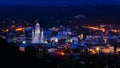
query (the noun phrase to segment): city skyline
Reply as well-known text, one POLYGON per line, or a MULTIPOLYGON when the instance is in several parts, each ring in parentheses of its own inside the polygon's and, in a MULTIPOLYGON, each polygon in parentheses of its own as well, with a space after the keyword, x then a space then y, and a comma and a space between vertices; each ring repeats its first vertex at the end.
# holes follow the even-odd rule
POLYGON ((5 66, 13 67, 17 68, 18 66, 21 67, 28 67, 39 68, 44 67, 44 68, 48 67, 55 68, 120 68, 120 14, 120 0, 0 0, 0 46, 1 62, 3 66, 1 67, 7 67, 5 66))

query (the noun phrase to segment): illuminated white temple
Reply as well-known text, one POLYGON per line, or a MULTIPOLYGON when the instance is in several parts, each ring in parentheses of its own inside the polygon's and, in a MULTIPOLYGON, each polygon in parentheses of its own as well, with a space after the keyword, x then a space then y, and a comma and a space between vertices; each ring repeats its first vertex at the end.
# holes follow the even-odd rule
POLYGON ((40 33, 40 26, 38 22, 35 27, 36 28, 32 30, 32 43, 39 44, 40 43, 44 43, 44 38, 43 29, 40 33))
POLYGON ((40 43, 44 43, 44 35, 43 28, 41 32, 40 43))

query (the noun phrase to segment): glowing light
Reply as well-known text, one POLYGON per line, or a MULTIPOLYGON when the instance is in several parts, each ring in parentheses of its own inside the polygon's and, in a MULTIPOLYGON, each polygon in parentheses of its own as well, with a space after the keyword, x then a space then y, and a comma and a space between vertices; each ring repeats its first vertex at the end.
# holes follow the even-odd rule
POLYGON ((61 55, 65 55, 65 53, 63 52, 61 52, 61 55))
POLYGON ((58 42, 58 38, 54 37, 50 39, 52 40, 50 41, 58 42))
POLYGON ((8 32, 9 30, 10 29, 6 29, 5 31, 4 29, 4 32, 8 32))
POLYGON ((94 30, 102 30, 100 31, 105 32, 105 28, 100 28, 96 26, 97 27, 93 26, 83 26, 83 28, 88 28, 94 30))
POLYGON ((116 52, 120 52, 120 48, 117 48, 116 52))
POLYGON ((73 40, 71 39, 68 41, 73 42, 73 40))
POLYGON ((19 28, 14 29, 17 31, 23 31, 25 29, 23 27, 19 27, 19 28))
POLYGON ((105 32, 105 29, 103 28, 99 29, 103 32, 105 32))
POLYGON ((47 39, 46 41, 45 39, 44 43, 48 43, 47 39))
POLYGON ((83 34, 82 34, 80 36, 83 40, 83 34))
POLYGON ((104 53, 110 53, 110 49, 109 48, 105 48, 103 49, 104 53))
POLYGON ((96 51, 93 49, 88 50, 92 53, 90 54, 96 54, 96 51))
POLYGON ((98 47, 96 47, 96 50, 99 51, 101 49, 98 47))
POLYGON ((86 52, 84 51, 86 50, 81 50, 82 53, 86 52))
POLYGON ((92 49, 88 50, 90 51, 94 50, 92 49))
POLYGON ((93 49, 91 54, 96 54, 96 50, 95 52, 93 49))
POLYGON ((117 30, 113 29, 111 31, 115 33, 117 33, 117 30))
POLYGON ((59 55, 64 56, 66 54, 61 50, 57 50, 55 53, 59 55))
POLYGON ((83 36, 85 35, 81 34, 77 36, 82 39, 85 37, 83 36))
POLYGON ((24 44, 27 42, 25 41, 21 42, 24 44))
POLYGON ((58 39, 55 39, 55 42, 58 42, 58 39))
POLYGON ((19 51, 24 52, 25 52, 25 48, 23 47, 19 47, 19 51))
POLYGON ((105 44, 106 42, 107 44, 107 39, 103 39, 105 44))

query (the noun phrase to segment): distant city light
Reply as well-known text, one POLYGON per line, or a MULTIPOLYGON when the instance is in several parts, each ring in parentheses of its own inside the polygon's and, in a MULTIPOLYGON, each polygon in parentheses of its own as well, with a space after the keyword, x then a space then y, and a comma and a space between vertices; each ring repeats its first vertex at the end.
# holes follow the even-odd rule
POLYGON ((99 30, 103 32, 105 32, 105 28, 103 28, 96 26, 83 26, 81 27, 88 28, 94 30, 99 30))
POLYGON ((101 49, 98 47, 96 47, 96 50, 99 51, 101 49))
POLYGON ((6 29, 5 32, 8 32, 9 30, 10 29, 6 29))
POLYGON ((21 42, 24 44, 27 42, 25 41, 21 42))
POLYGON ((113 29, 111 31, 115 33, 117 33, 117 30, 113 29))
POLYGON ((106 42, 107 44, 107 39, 103 39, 105 44, 106 42))
POLYGON ((45 39, 44 43, 48 43, 47 39, 46 41, 45 39))
POLYGON ((14 29, 17 31, 23 31, 25 29, 23 27, 19 27, 19 28, 14 29))
POLYGON ((58 42, 58 39, 57 38, 53 41, 58 42))
POLYGON ((61 55, 65 55, 65 53, 63 52, 61 52, 61 55))
POLYGON ((24 52, 25 52, 25 47, 19 47, 19 51, 24 52))

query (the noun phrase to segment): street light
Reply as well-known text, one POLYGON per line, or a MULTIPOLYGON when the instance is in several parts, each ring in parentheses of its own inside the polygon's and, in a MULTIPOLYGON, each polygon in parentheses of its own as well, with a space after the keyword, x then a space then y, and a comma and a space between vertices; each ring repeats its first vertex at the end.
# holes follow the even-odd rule
POLYGON ((26 44, 26 41, 21 42, 24 44, 26 44))
POLYGON ((100 48, 98 47, 96 47, 97 52, 99 55, 99 52, 100 48))

